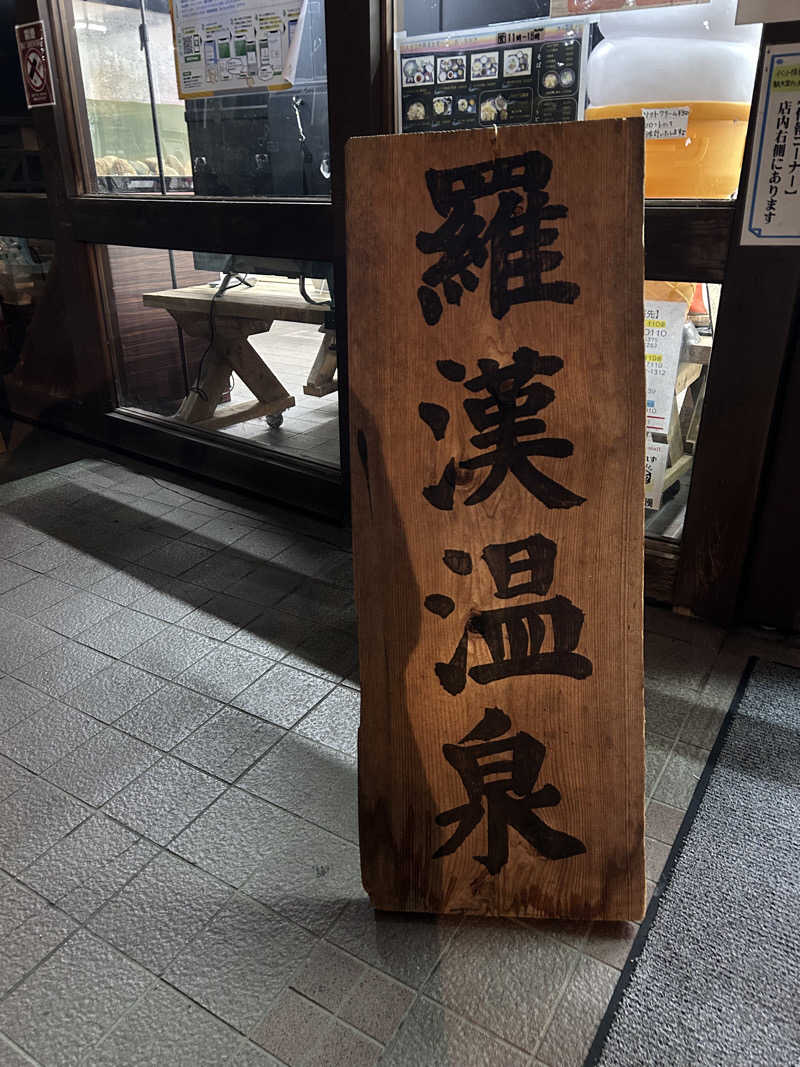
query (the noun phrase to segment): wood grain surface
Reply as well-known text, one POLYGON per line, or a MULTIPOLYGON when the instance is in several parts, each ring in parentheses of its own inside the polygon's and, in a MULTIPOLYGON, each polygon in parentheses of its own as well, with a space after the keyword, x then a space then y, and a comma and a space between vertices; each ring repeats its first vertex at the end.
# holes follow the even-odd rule
MULTIPOLYGON (((347 235, 353 526, 362 687, 359 764, 362 876, 377 909, 602 919, 639 919, 644 903, 643 836, 644 765, 642 640, 644 380, 642 321, 643 265, 643 132, 641 120, 612 121, 353 139, 347 146, 347 235), (418 294, 424 272, 440 261, 417 234, 438 234, 464 185, 458 175, 435 187, 448 190, 435 209, 425 173, 485 164, 478 177, 490 191, 474 200, 474 210, 490 228, 502 213, 497 160, 541 152, 553 165, 543 190, 550 199, 542 228, 559 231, 541 250, 564 255, 541 274, 538 298, 514 303, 503 312, 502 235, 488 241, 486 262, 469 267, 477 283, 451 304, 430 274, 426 279, 442 301, 439 321, 427 323, 418 294), (516 361, 536 371, 513 380, 501 373, 516 361)), ((519 189, 519 210, 533 210, 540 193, 519 189)), ((507 183, 526 168, 516 160, 507 183)))

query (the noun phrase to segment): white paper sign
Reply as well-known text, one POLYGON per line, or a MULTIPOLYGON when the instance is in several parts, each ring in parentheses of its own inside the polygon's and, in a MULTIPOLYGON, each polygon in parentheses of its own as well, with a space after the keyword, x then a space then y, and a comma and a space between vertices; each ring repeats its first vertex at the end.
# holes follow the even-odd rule
POLYGON ((669 447, 667 443, 656 442, 648 435, 646 444, 645 467, 645 508, 656 510, 660 508, 663 491, 663 484, 668 458, 669 447))
POLYGON ((685 138, 687 134, 690 109, 687 105, 680 107, 652 108, 642 108, 641 112, 645 122, 645 138, 656 140, 678 138, 685 138))
POLYGON ((741 239, 743 245, 800 245, 800 44, 768 46, 765 50, 759 107, 755 131, 754 152, 750 168, 741 239))
POLYGON ((797 0, 739 0, 737 9, 736 24, 761 23, 797 20, 800 16, 797 0))
POLYGON ((682 334, 687 308, 683 301, 645 301, 644 328, 647 394, 646 401, 646 427, 648 431, 666 434, 669 427, 682 340, 682 334))
POLYGON ((289 3, 285 0, 171 0, 178 91, 181 98, 208 96, 223 92, 288 88, 293 79, 297 47, 291 48, 300 33, 305 0, 289 3))

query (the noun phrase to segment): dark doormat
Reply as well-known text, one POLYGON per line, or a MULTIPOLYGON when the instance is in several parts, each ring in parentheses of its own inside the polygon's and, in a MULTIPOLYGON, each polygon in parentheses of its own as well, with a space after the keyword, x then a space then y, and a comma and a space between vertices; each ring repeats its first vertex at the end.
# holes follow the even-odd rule
POLYGON ((712 1067, 758 1065, 797 1067, 800 1062, 800 670, 752 659, 742 678, 618 984, 586 1062, 586 1067, 712 1067))

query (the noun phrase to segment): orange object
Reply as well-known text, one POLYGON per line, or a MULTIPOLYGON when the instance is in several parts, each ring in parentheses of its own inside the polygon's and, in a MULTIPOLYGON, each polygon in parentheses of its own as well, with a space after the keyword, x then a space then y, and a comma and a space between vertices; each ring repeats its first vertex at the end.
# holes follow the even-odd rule
POLYGON ((694 294, 689 310, 691 315, 709 315, 704 299, 703 284, 697 283, 694 294))
POLYGON ((645 195, 649 198, 696 198, 729 199, 737 192, 750 108, 749 103, 705 101, 670 101, 586 107, 586 120, 640 116, 643 108, 671 108, 688 106, 690 110, 686 138, 647 139, 645 150, 645 195))

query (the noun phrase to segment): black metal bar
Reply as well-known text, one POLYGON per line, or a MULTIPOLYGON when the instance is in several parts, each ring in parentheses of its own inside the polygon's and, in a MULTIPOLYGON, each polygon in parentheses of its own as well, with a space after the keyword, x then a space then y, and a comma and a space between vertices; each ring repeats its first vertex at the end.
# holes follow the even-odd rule
POLYGON ((162 196, 167 193, 160 134, 155 97, 155 92, 152 71, 152 66, 149 45, 149 38, 146 19, 146 12, 144 0, 139 0, 141 21, 139 30, 141 47, 144 52, 154 138, 161 190, 162 196))
POLYGON ((69 202, 70 216, 74 237, 79 241, 143 247, 231 253, 332 261, 334 255, 333 210, 330 202, 322 200, 236 200, 144 194, 133 196, 84 196, 71 198, 69 202))

